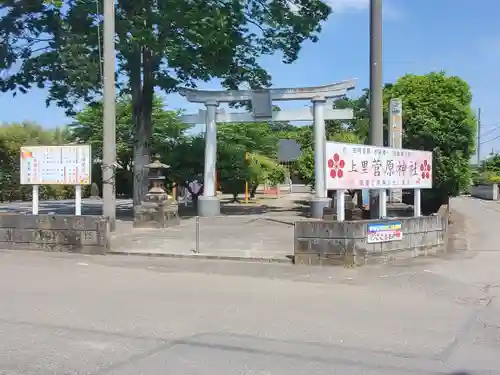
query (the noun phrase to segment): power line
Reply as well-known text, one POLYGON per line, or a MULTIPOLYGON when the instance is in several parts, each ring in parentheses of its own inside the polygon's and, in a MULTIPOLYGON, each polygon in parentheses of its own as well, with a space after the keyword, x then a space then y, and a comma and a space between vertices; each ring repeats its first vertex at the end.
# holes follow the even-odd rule
MULTIPOLYGON (((479 133, 480 137, 483 137, 487 135, 495 132, 500 129, 500 126, 495 128, 496 129, 491 129, 491 130, 483 134, 480 134, 480 132, 481 128, 485 125, 482 125, 478 130, 478 135, 479 133)), ((500 136, 497 136, 486 141, 478 142, 478 145, 485 144, 483 143, 488 143, 499 138, 500 138, 500 136)), ((500 121, 497 122, 485 126, 491 126, 500 125, 500 121)), ((479 136, 478 138, 480 139, 479 136)))
MULTIPOLYGON (((495 132, 500 129, 500 127, 498 127, 496 128, 491 130, 485 133, 483 133, 482 132, 481 137, 483 137, 494 132, 495 132)), ((481 126, 484 127, 484 125, 481 126)), ((490 126, 492 126, 491 124, 490 126)))
POLYGON ((496 121, 498 122, 490 123, 492 124, 483 125, 483 127, 487 127, 496 126, 500 125, 500 121, 496 121))
POLYGON ((500 138, 500 135, 499 135, 495 137, 485 141, 484 141, 479 144, 483 144, 488 143, 492 141, 500 138))

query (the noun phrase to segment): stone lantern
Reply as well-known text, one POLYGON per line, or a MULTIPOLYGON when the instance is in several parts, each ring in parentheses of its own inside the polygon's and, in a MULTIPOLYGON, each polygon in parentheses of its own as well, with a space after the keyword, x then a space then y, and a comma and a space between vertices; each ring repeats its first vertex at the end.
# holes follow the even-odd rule
POLYGON ((164 171, 170 168, 168 165, 164 164, 159 161, 158 156, 155 156, 155 161, 145 166, 149 171, 149 190, 145 197, 149 201, 159 201, 168 200, 168 195, 165 186, 165 179, 164 171))
POLYGON ((176 199, 169 199, 165 184, 165 170, 170 168, 168 165, 161 163, 158 156, 155 156, 154 161, 144 167, 148 168, 149 190, 144 199, 139 206, 134 206, 134 228, 165 228, 179 225, 180 223, 178 212, 178 205, 176 199))

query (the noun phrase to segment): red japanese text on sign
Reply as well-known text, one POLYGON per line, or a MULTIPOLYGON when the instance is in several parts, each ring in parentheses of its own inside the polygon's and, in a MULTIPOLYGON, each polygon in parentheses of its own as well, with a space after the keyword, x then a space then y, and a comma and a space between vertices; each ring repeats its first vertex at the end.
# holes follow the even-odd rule
POLYGON ((423 189, 432 188, 432 152, 403 149, 386 148, 363 145, 326 142, 326 186, 328 190, 347 189, 419 188, 423 189))

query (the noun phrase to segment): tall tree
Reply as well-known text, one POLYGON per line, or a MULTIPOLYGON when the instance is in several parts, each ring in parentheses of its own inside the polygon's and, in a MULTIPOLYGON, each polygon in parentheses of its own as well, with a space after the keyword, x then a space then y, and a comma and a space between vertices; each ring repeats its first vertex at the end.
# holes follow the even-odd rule
POLYGON ((353 109, 353 113, 354 115, 352 120, 327 120, 326 122, 327 132, 334 134, 342 130, 348 130, 354 133, 356 133, 362 143, 366 144, 369 140, 368 136, 369 128, 369 90, 365 88, 359 97, 355 98, 344 97, 336 100, 333 106, 336 109, 353 109))
MULTIPOLYGON (((215 77, 221 78, 224 87, 235 89, 243 82, 254 88, 269 86, 271 78, 258 62, 260 56, 282 52, 284 63, 290 63, 297 59, 302 42, 306 40, 316 41, 322 22, 327 18, 331 10, 324 2, 315 0, 296 0, 292 2, 280 0, 119 0, 116 4, 116 45, 119 70, 119 89, 131 94, 133 105, 134 141, 134 173, 140 187, 148 183, 143 164, 148 160, 152 130, 152 112, 155 87, 168 93, 174 91, 181 85, 195 87, 198 81, 207 81, 215 77)), ((5 91, 26 92, 34 85, 49 88, 48 101, 70 109, 82 99, 88 102, 95 101, 100 97, 102 88, 101 65, 101 42, 98 31, 102 28, 102 15, 94 0, 68 0, 63 2, 40 0, 29 1, 5 0, 0 7, 0 67, 1 71, 0 88, 5 91)), ((136 189, 135 202, 140 199, 140 189, 136 189)))
POLYGON ((218 142, 221 144, 238 144, 247 152, 254 152, 271 157, 275 157, 277 152, 277 145, 278 141, 277 132, 273 130, 270 124, 266 122, 257 122, 255 123, 235 123, 221 124, 217 126, 217 132, 218 142))
MULTIPOLYGON (((152 129, 152 134, 151 145, 153 153, 160 153, 164 156, 178 141, 191 126, 181 122, 178 118, 178 111, 166 110, 164 101, 159 96, 155 96, 153 100, 152 129)), ((103 143, 103 107, 102 102, 98 102, 86 107, 75 115, 73 122, 69 124, 68 129, 71 135, 73 141, 89 144, 92 146, 93 157, 100 160, 102 159, 103 143)), ((117 99, 116 110, 116 142, 117 162, 121 168, 133 170, 133 118, 132 120, 133 108, 132 101, 130 96, 126 95, 117 99)))
POLYGON ((179 186, 184 186, 191 195, 192 201, 196 204, 199 196, 203 193, 203 186, 197 190, 193 190, 193 186, 189 182, 197 181, 201 184, 203 183, 204 163, 204 148, 205 144, 203 135, 182 137, 173 147, 171 151, 165 155, 165 162, 171 167, 168 171, 168 178, 179 186))
MULTIPOLYGON (((116 112, 116 151, 118 168, 116 172, 116 194, 130 195, 133 191, 134 180, 133 176, 134 160, 133 104, 130 95, 125 95, 117 99, 116 112)), ((158 153, 165 158, 190 126, 178 121, 178 111, 166 110, 164 102, 159 96, 155 96, 153 100, 152 125, 152 134, 150 145, 152 153, 158 153)), ((86 107, 74 116, 74 120, 68 127, 72 140, 77 142, 91 144, 94 160, 102 160, 103 142, 103 106, 101 101, 86 107)), ((93 170, 93 180, 100 185, 102 181, 102 170, 97 164, 93 170)), ((143 193, 141 188, 138 193, 143 193)))
POLYGON ((475 184, 485 184, 500 183, 500 154, 493 153, 486 159, 482 160, 479 166, 471 167, 472 173, 472 182, 475 184))
POLYGON ((403 148, 417 149, 433 151, 434 165, 434 186, 433 191, 424 193, 428 201, 433 201, 436 207, 447 201, 448 197, 456 195, 469 185, 471 176, 470 159, 475 151, 474 146, 476 131, 476 124, 473 111, 471 107, 472 95, 469 85, 459 77, 453 76, 448 76, 443 72, 438 72, 425 75, 406 75, 397 80, 393 86, 387 87, 384 94, 386 104, 390 98, 401 98, 403 102, 403 148))

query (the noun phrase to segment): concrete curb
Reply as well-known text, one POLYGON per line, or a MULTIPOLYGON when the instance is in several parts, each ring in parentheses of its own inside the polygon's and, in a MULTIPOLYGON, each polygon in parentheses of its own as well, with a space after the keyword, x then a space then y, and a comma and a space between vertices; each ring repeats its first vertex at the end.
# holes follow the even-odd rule
POLYGON ((237 261, 241 261, 255 263, 272 263, 293 264, 292 259, 283 258, 261 257, 228 256, 223 255, 199 254, 195 253, 189 254, 163 253, 148 252, 128 251, 110 251, 106 254, 111 255, 142 256, 151 257, 167 258, 188 259, 216 260, 237 261))

